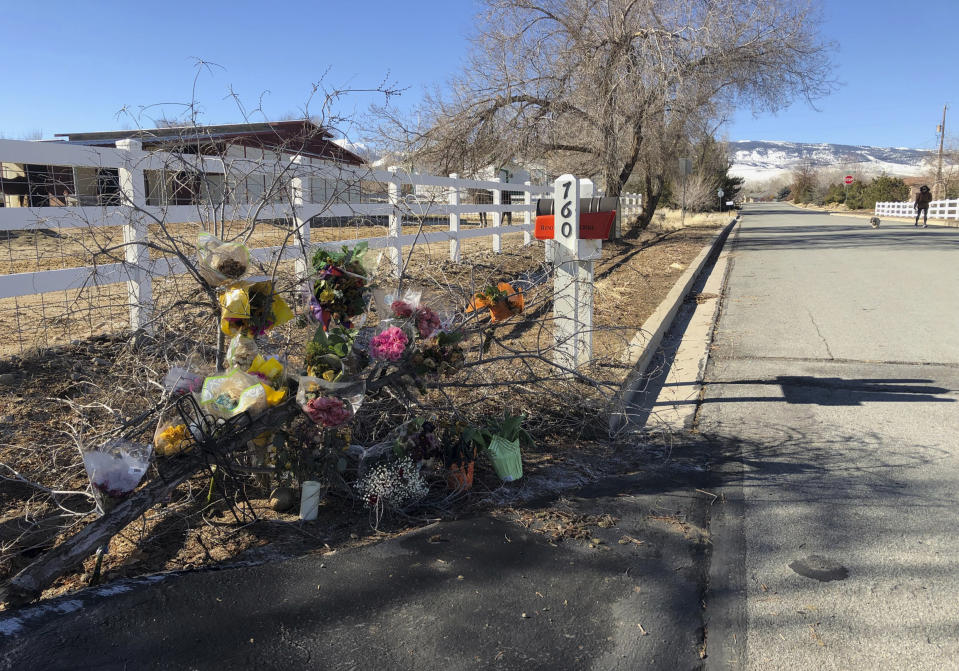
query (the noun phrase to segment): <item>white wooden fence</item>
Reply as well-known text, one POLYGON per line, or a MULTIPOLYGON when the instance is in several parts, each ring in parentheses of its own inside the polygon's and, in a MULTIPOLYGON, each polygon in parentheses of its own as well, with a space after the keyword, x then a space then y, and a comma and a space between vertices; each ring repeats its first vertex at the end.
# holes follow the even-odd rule
MULTIPOLYGON (((125 262, 91 265, 0 275, 0 299, 66 291, 87 286, 93 281, 100 285, 126 283, 132 329, 147 327, 151 319, 152 278, 186 273, 186 266, 177 258, 149 258, 149 224, 161 221, 170 224, 230 219, 292 220, 305 246, 264 247, 250 250, 255 259, 264 262, 285 258, 303 260, 314 247, 332 248, 367 242, 371 249, 385 249, 398 277, 403 271, 403 246, 450 241, 450 260, 460 261, 462 240, 477 237, 491 237, 493 252, 500 252, 504 233, 524 233, 524 243, 531 243, 536 199, 549 194, 550 187, 511 183, 507 185, 498 180, 461 179, 455 174, 445 177, 394 170, 387 171, 346 167, 301 156, 267 155, 251 158, 247 156, 192 156, 188 166, 181 155, 143 151, 138 140, 117 141, 115 149, 64 143, 0 140, 0 164, 28 164, 77 169, 115 169, 119 183, 119 205, 85 205, 77 198, 63 200, 64 205, 55 207, 0 207, 0 232, 71 228, 122 227, 125 262), (189 205, 152 205, 145 184, 145 170, 197 169, 220 176, 236 173, 288 179, 288 198, 261 198, 256 202, 219 202, 215 198, 189 205), (310 221, 314 218, 385 217, 388 221, 387 236, 319 243, 310 241, 310 221), (341 182, 386 184, 385 198, 359 202, 337 202, 329 197, 330 186, 341 182), (404 219, 448 216, 449 230, 420 233, 404 233, 404 219), (489 213, 491 227, 460 229, 463 214, 489 213), (429 185, 431 194, 446 192, 446 202, 404 193, 405 186, 429 185), (477 189, 492 192, 492 203, 463 203, 465 193, 477 189), (504 205, 500 203, 501 191, 523 192, 523 203, 504 205), (522 223, 504 226, 502 220, 504 212, 522 216, 522 223), (321 197, 314 199, 318 179, 327 185, 321 197)), ((620 210, 624 218, 639 214, 640 198, 634 194, 623 194, 620 210)))
MULTIPOLYGON (((916 214, 913 201, 906 202, 877 202, 875 206, 875 216, 914 218, 916 214)), ((929 203, 928 218, 932 219, 953 220, 959 220, 959 200, 937 200, 929 203)))

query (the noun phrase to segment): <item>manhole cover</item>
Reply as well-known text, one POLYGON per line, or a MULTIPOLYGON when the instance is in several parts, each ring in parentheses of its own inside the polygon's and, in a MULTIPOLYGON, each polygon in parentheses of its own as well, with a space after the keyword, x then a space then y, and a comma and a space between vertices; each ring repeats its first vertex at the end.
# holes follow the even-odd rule
POLYGON ((848 577, 849 571, 846 567, 831 559, 817 555, 811 555, 801 559, 795 560, 788 565, 797 574, 823 582, 838 580, 842 580, 848 577))

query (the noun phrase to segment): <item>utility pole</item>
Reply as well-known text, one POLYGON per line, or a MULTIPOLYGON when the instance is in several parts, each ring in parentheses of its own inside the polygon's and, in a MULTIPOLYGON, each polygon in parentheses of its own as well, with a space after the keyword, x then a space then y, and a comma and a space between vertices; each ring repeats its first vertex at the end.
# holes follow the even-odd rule
POLYGON ((943 112, 942 122, 937 129, 940 136, 936 180, 933 191, 933 198, 939 200, 945 198, 945 186, 943 178, 943 151, 945 131, 945 125, 947 105, 944 105, 943 112))

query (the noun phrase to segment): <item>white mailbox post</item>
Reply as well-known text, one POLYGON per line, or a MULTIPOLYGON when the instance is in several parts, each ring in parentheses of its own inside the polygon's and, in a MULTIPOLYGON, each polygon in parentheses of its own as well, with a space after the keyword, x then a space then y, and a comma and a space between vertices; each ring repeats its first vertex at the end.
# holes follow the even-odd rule
POLYGON ((593 286, 594 276, 593 261, 601 257, 601 240, 580 240, 580 198, 592 196, 592 183, 583 184, 572 175, 567 174, 560 177, 554 182, 554 313, 555 363, 569 369, 574 369, 590 360, 592 356, 593 286), (582 193, 588 188, 589 194, 582 193))

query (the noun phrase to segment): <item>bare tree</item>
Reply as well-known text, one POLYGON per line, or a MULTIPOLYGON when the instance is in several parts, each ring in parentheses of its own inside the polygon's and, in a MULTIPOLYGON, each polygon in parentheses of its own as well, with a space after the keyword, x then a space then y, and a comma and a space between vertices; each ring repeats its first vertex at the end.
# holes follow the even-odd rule
POLYGON ((510 159, 545 160, 551 172, 569 171, 596 177, 610 195, 618 195, 630 177, 639 177, 644 194, 642 224, 648 223, 671 176, 676 151, 696 128, 703 128, 737 104, 751 104, 755 110, 777 110, 798 97, 812 100, 831 91, 827 54, 830 47, 817 36, 818 18, 810 0, 487 0, 468 64, 447 92, 427 96, 415 128, 388 111, 384 131, 395 141, 405 142, 424 164, 441 169, 467 171, 510 159))
POLYGON ((825 193, 823 171, 808 159, 801 162, 792 173, 791 198, 795 203, 812 203, 821 204, 825 193))

